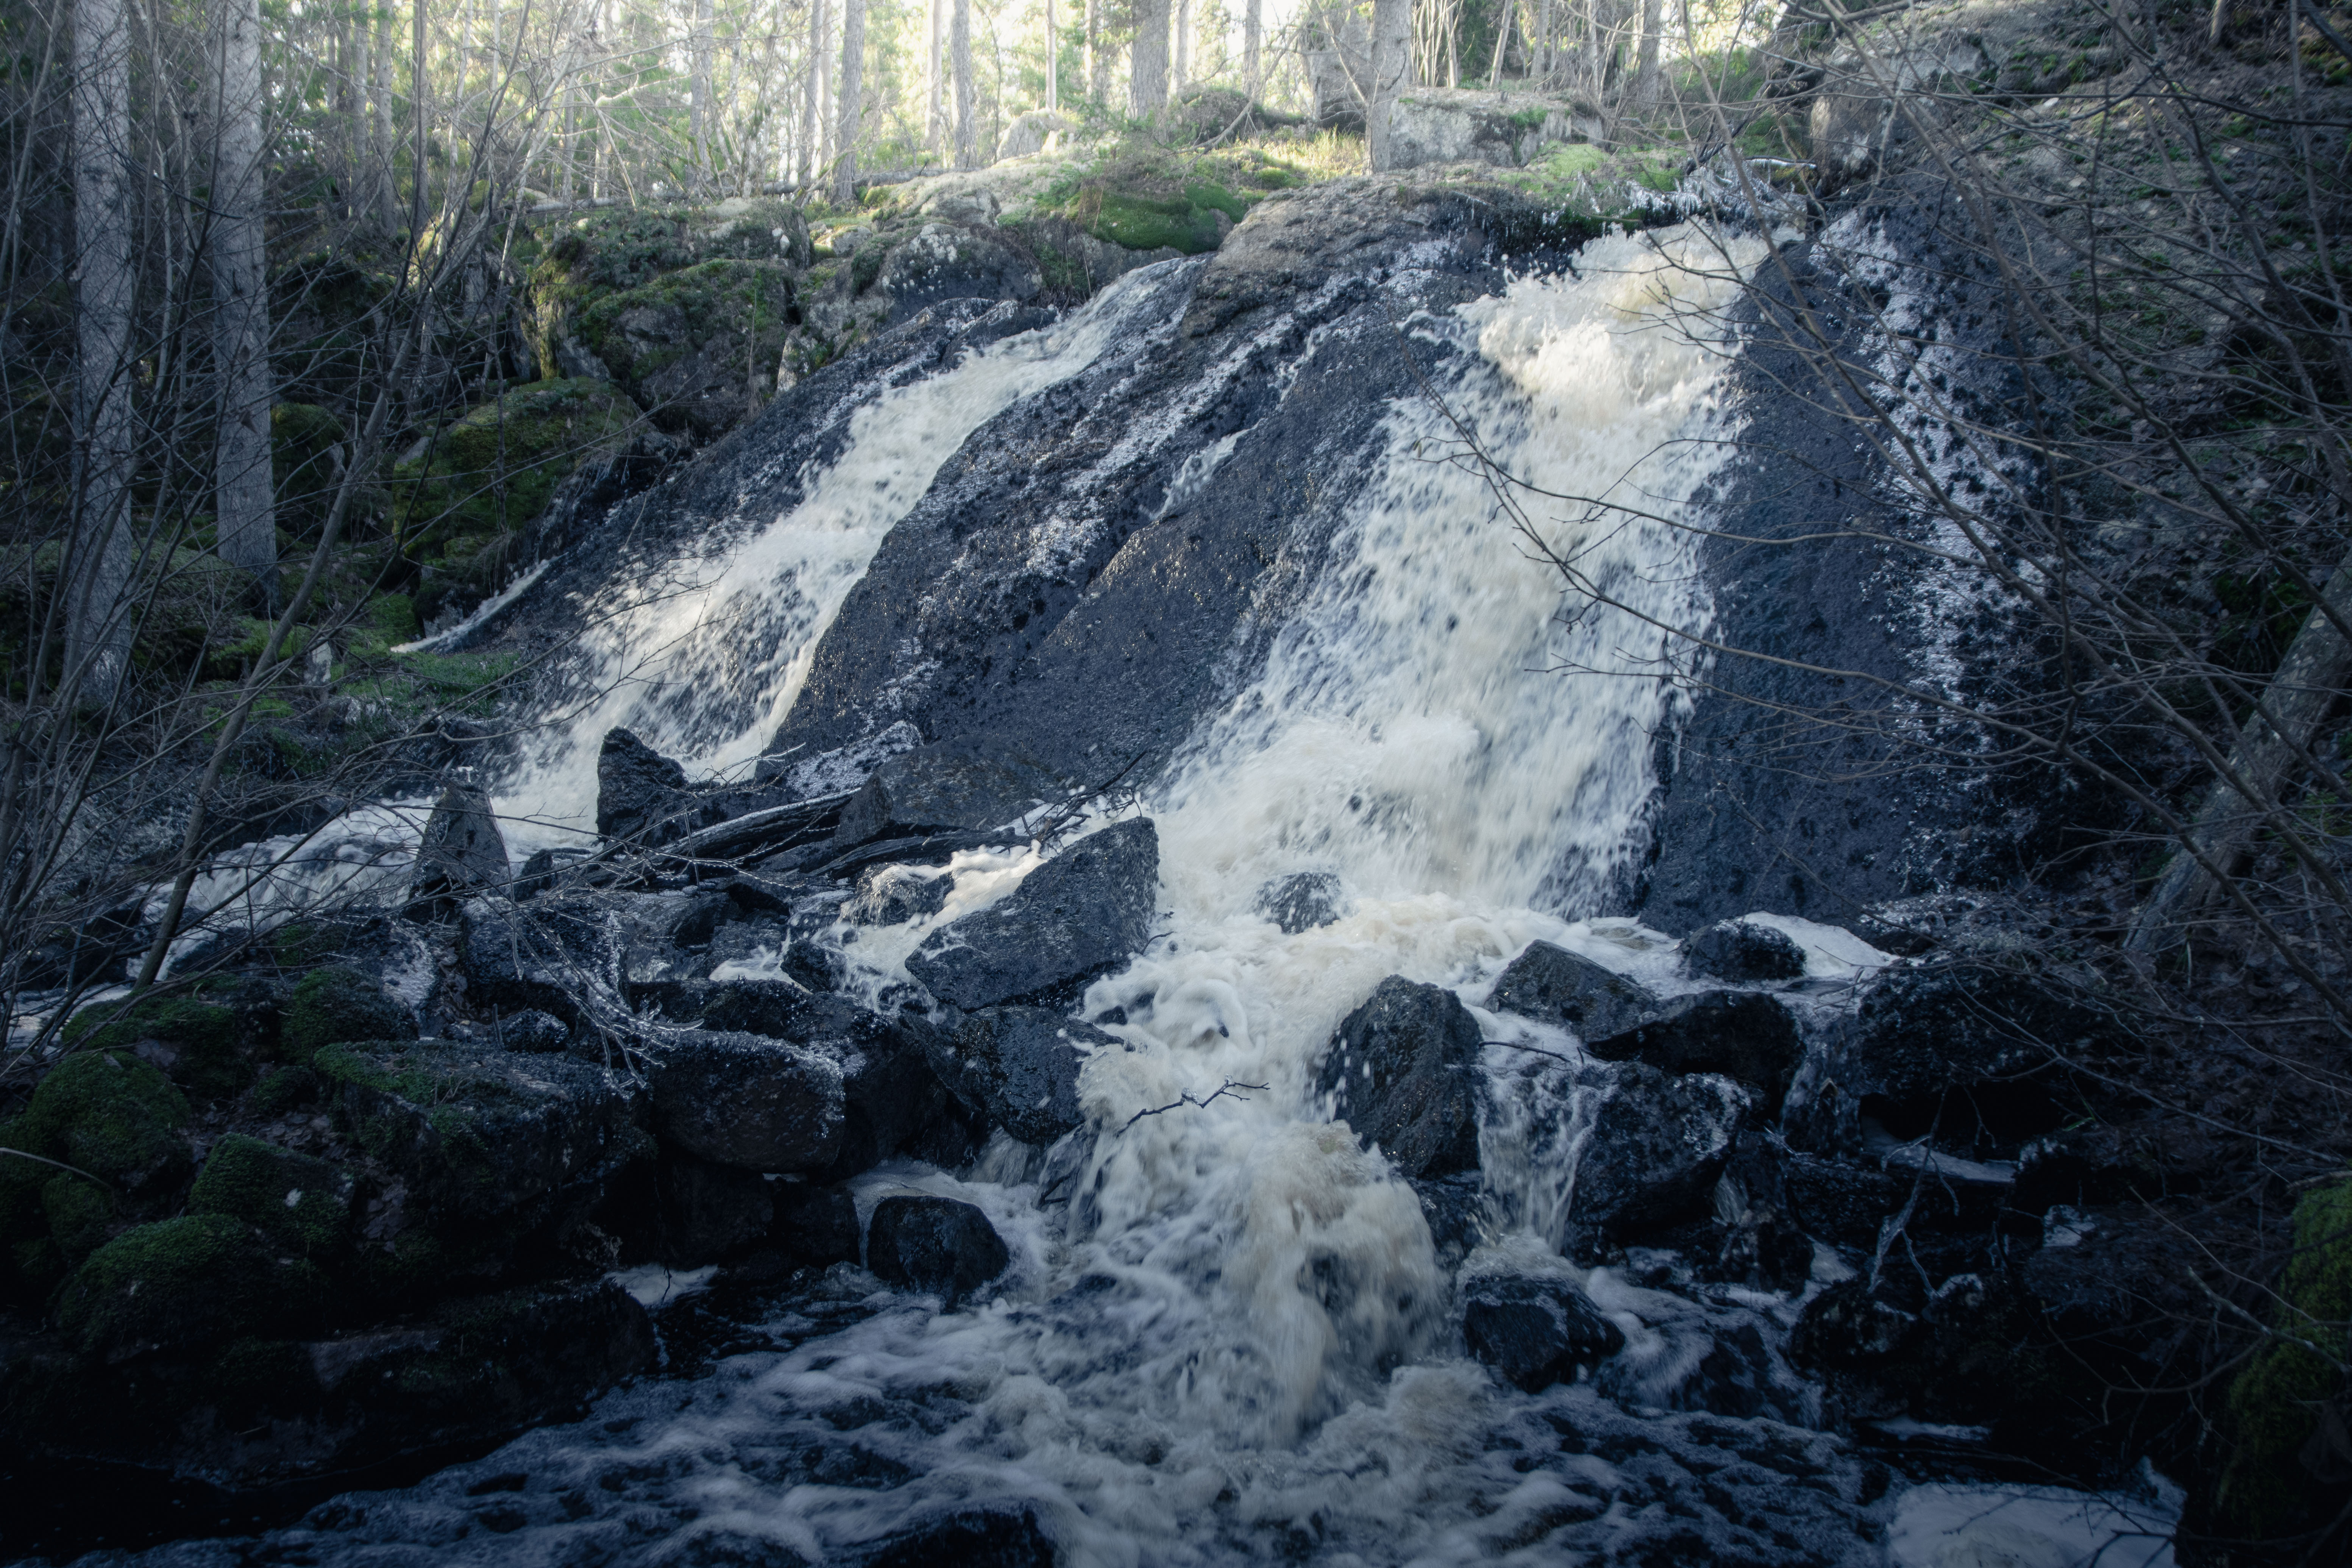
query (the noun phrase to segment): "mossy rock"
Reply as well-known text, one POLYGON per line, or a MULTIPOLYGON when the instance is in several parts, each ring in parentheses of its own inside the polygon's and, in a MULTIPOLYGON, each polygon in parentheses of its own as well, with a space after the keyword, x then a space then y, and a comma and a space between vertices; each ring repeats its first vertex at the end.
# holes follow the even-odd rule
POLYGON ((253 1090, 247 1103, 254 1114, 267 1119, 281 1116, 299 1107, 317 1103, 324 1094, 323 1081, 310 1067, 288 1063, 270 1068, 253 1090))
POLYGON ((329 410, 311 404, 284 401, 271 409, 272 464, 280 527, 302 531, 324 521, 341 475, 341 449, 348 435, 341 420, 329 410))
POLYGON ((346 965, 328 965, 312 971, 297 984, 286 1008, 282 1035, 284 1053, 289 1063, 309 1064, 320 1047, 352 1041, 415 1038, 416 1026, 404 1007, 385 994, 378 982, 346 965))
POLYGON ((401 1178, 408 1196, 402 1234, 393 1238, 394 1257, 362 1258, 365 1268, 432 1285, 434 1273, 496 1274, 522 1248, 555 1235, 593 1209, 623 1169, 649 1152, 650 1139, 636 1125, 633 1095, 601 1068, 569 1057, 509 1053, 494 1046, 436 1040, 333 1044, 318 1051, 313 1067, 331 1089, 339 1121, 363 1150, 401 1178))
MULTIPOLYGON (((779 261, 712 260, 664 275, 638 288, 605 295, 587 304, 573 316, 573 339, 606 367, 614 378, 664 428, 708 439, 740 423, 756 405, 754 389, 772 390, 774 373, 793 328, 796 291, 793 270, 779 261)), ((882 249, 871 245, 855 265, 881 266, 882 249)))
POLYGON ((320 1262, 339 1257, 350 1244, 355 1181, 352 1174, 326 1162, 239 1133, 230 1133, 215 1145, 190 1193, 190 1213, 227 1215, 250 1226, 292 1254, 320 1262))
POLYGON ((244 1021, 231 1008, 193 996, 143 998, 119 1011, 103 1007, 89 1009, 68 1024, 64 1036, 68 1044, 84 1049, 125 1051, 149 1040, 164 1047, 153 1058, 172 1079, 202 1100, 236 1094, 253 1080, 257 1068, 244 1021))
MULTIPOLYGON (((41 1192, 53 1167, 10 1153, 0 1153, 0 1246, 11 1246, 44 1234, 47 1227, 41 1192)), ((20 1117, 0 1123, 0 1149, 37 1154, 30 1146, 35 1131, 20 1117)))
POLYGON ((184 1133, 191 1117, 185 1098, 157 1068, 125 1051, 83 1050, 69 1055, 44 1078, 13 1131, 26 1152, 67 1163, 99 1178, 128 1202, 149 1203, 176 1188, 193 1163, 184 1133))
POLYGON ((2231 1386, 2227 1402, 2235 1450, 2217 1489, 2220 1511, 2233 1528, 2257 1539, 2276 1540, 2326 1523, 2343 1500, 2299 1461, 2315 1430, 2323 1403, 2345 1399, 2347 1379, 2340 1367, 2352 1353, 2352 1179, 2305 1193, 2292 1215, 2294 1251, 2280 1284, 2272 1323, 2277 1334, 2264 1343, 2231 1386))
POLYGON ((68 1263, 78 1265, 109 1239, 117 1209, 110 1193, 85 1177, 68 1173, 57 1173, 42 1187, 43 1208, 49 1234, 68 1263))
POLYGON ((393 468, 393 523, 403 555, 415 562, 439 556, 449 540, 477 536, 502 538, 520 530, 543 511, 558 483, 583 462, 623 441, 638 418, 637 410, 621 392, 604 381, 580 379, 540 382, 509 392, 467 412, 420 443, 393 468))
POLYGON ((202 1214, 161 1221, 127 1231, 91 1254, 58 1292, 57 1325, 83 1355, 112 1363, 153 1352, 187 1350, 239 1333, 252 1334, 300 1324, 316 1316, 323 1284, 318 1272, 306 1262, 280 1262, 245 1224, 222 1214, 202 1214))

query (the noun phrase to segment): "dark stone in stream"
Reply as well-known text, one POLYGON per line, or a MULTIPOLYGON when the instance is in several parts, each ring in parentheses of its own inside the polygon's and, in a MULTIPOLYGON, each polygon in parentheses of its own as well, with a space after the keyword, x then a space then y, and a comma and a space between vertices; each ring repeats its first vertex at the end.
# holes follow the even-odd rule
POLYGON ((1485 1238, 1480 1180, 1475 1172, 1411 1181, 1431 1234, 1435 1258, 1441 1271, 1451 1274, 1485 1238))
POLYGON ((1727 921, 1708 927, 1685 939, 1682 951, 1685 967, 1693 973, 1738 982, 1768 982, 1802 978, 1806 968, 1803 952, 1790 937, 1777 929, 1744 921, 1727 921))
POLYGON ((1327 1050, 1316 1081, 1319 1091, 1332 1096, 1334 1117, 1346 1121, 1368 1146, 1377 1144, 1409 1179, 1475 1169, 1481 1029, 1452 992, 1391 975, 1381 983, 1370 999, 1346 1018, 1327 1050))
POLYGON ((493 1019, 493 1038, 507 1049, 530 1053, 556 1052, 565 1050, 572 1032, 562 1021, 541 1010, 528 1008, 493 1019))
POLYGON ((1343 890, 1338 876, 1326 872, 1302 872, 1268 884, 1259 891, 1255 907, 1286 934, 1296 934, 1331 924, 1338 919, 1343 890))
POLYGON ((860 924, 887 927, 940 912, 951 890, 951 879, 945 876, 925 877, 903 864, 890 863, 866 868, 858 874, 856 895, 844 907, 845 918, 860 924))
POLYGON ((1031 1510, 967 1510, 893 1537, 860 1561, 859 1568, 1053 1568, 1060 1561, 1055 1545, 1031 1510))
POLYGON ((883 1199, 874 1209, 867 1233, 867 1266, 877 1277, 896 1287, 940 1295, 951 1310, 1009 1267, 1010 1253, 984 1214, 973 1205, 937 1196, 901 1196, 883 1199))
POLYGON ((1669 1075, 1720 1073, 1758 1090, 1757 1113, 1768 1120, 1775 1115, 1805 1051, 1794 1017, 1772 996, 1748 992, 1714 991, 1676 998, 1625 1032, 1586 1041, 1590 1055, 1605 1061, 1641 1060, 1669 1075))
POLYGON ((597 831, 601 837, 642 848, 659 847, 716 819, 688 784, 682 765, 655 752, 626 729, 615 728, 605 734, 598 756, 597 831))
POLYGON ((703 1159, 751 1171, 814 1171, 830 1165, 842 1152, 846 1107, 842 1063, 834 1055, 800 1044, 753 1034, 696 1029, 681 1031, 647 1050, 655 1131, 666 1141, 703 1159))
POLYGON ((666 1151, 659 1163, 657 1176, 660 1208, 659 1247, 662 1260, 674 1268, 692 1268, 729 1258, 767 1236, 775 1215, 767 1178, 759 1173, 711 1163, 675 1151, 666 1151))
POLYGON ((941 1079, 964 1103, 1017 1140, 1043 1148, 1085 1123, 1076 1091, 1078 1075, 1093 1050, 1121 1048, 1119 1040, 1074 1017, 1043 1008, 1013 1006, 981 1010, 966 1016, 951 1037, 934 1047, 932 1061, 941 1079))
POLYGON ((1624 1347, 1623 1332, 1599 1311, 1579 1286, 1566 1278, 1503 1275, 1479 1277, 1464 1283, 1464 1338, 1472 1354, 1524 1392, 1534 1393, 1555 1383, 1573 1380, 1580 1370, 1589 1370, 1624 1347))
POLYGON ((452 784, 440 795, 421 837, 409 888, 410 913, 419 919, 445 919, 464 900, 480 893, 504 891, 510 879, 508 851, 487 794, 472 785, 452 784))
POLYGON ((907 962, 908 970, 942 1001, 973 1010, 1066 987, 1132 956, 1149 942, 1158 890, 1158 835, 1150 818, 1133 818, 1096 832, 1056 855, 1000 902, 936 930, 907 962))
POLYGON ((515 1010, 535 1009, 565 1019, 574 1018, 580 964, 546 920, 547 903, 534 900, 530 915, 510 899, 485 896, 467 900, 459 914, 457 954, 467 983, 467 999, 477 1007, 515 1010))
POLYGON ((1676 1223, 1705 1206, 1748 1111, 1748 1095, 1727 1079, 1713 1075, 1668 1076, 1643 1062, 1623 1062, 1601 1070, 1609 1092, 1594 1114, 1592 1129, 1579 1159, 1571 1205, 1571 1219, 1623 1238, 1676 1223))
POLYGON ((1646 987, 1550 942, 1534 942, 1503 971, 1492 990, 1488 1007, 1569 1029, 1586 1040, 1617 1035, 1659 1010, 1661 1003, 1646 987))
POLYGON ((859 1256, 860 1232, 855 1200, 846 1189, 786 1182, 770 1184, 775 1215, 770 1237, 783 1254, 802 1265, 821 1268, 838 1262, 857 1262, 859 1256))

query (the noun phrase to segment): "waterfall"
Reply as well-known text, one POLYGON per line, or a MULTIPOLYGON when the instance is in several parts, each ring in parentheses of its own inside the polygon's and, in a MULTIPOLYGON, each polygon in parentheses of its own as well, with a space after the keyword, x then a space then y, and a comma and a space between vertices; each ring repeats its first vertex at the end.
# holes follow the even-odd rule
MULTIPOLYGON (((1448 1480, 1500 1400, 1482 1373, 1436 1352, 1448 1291, 1417 1196, 1313 1097, 1315 1060, 1339 1022, 1387 973, 1454 986, 1475 1005, 1503 963, 1538 936, 1637 969, 1652 943, 1636 927, 1599 919, 1636 839, 1658 741, 1686 698, 1661 665, 1662 627, 1701 628, 1708 616, 1690 525, 1728 452, 1724 308, 1764 247, 1690 227, 1588 245, 1569 274, 1512 278, 1504 294, 1409 322, 1406 341, 1442 353, 1433 395, 1390 409, 1365 499, 1329 547, 1330 563, 1245 688, 1205 717, 1141 805, 1160 824, 1166 936, 1085 999, 1128 1048, 1095 1055, 1080 1080, 1093 1131, 1076 1136, 1075 1202, 1040 1204, 1037 1153, 1000 1142, 966 1179, 898 1161, 858 1180, 861 1208, 898 1192, 940 1192, 979 1205, 1011 1243, 1015 1263, 997 1303, 950 1315, 899 1309, 743 1373, 731 1400, 664 1417, 650 1443, 677 1455, 757 1447, 789 1412, 859 1397, 891 1409, 923 1387, 954 1387, 979 1413, 940 1432, 888 1423, 860 1438, 910 1472, 904 1484, 870 1493, 772 1491, 732 1464, 707 1474, 712 1515, 806 1551, 879 1534, 954 1498, 1034 1500, 1078 1563, 1185 1563, 1256 1554, 1289 1521, 1319 1518, 1367 1562, 1483 1553, 1448 1480), (1337 878, 1343 913, 1330 925, 1286 936, 1252 907, 1265 883, 1303 870, 1337 878), (1623 609, 1570 605, 1535 543, 1577 560, 1623 609), (1486 472, 1464 458, 1464 431, 1519 482, 1534 541, 1518 535, 1486 472), (1190 1537, 1213 1503, 1218 1539, 1190 1537)), ((889 518, 911 506, 945 441, 905 433, 916 416, 972 431, 982 391, 999 407, 1097 352, 1119 323, 1118 304, 895 396, 797 511, 689 608, 643 611, 691 660, 718 657, 697 639, 754 571, 787 587, 751 621, 796 628, 760 643, 761 721, 782 710, 813 637, 889 518)), ((927 931, 1006 893, 1038 858, 1012 849, 961 857, 950 906, 929 921, 860 932, 843 951, 878 994, 927 931)), ((1559 1185, 1566 1152, 1501 1127, 1523 1186, 1559 1185)), ((702 734, 704 766, 734 753, 692 703, 673 717, 632 696, 660 737, 702 734)), ((1559 1207, 1528 1190, 1496 1204, 1497 1222, 1542 1231, 1559 1207)), ((575 798, 511 801, 509 810, 577 814, 575 798)))

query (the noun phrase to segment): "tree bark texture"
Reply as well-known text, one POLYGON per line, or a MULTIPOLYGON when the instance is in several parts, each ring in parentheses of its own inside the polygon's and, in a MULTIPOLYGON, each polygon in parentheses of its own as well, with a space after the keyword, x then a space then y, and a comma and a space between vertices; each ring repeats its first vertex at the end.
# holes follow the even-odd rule
POLYGON ((1174 16, 1171 83, 1173 91, 1181 92, 1190 79, 1193 68, 1192 54, 1192 0, 1175 0, 1174 16))
POLYGON ((1244 47, 1245 90, 1254 103, 1262 90, 1261 63, 1263 0, 1246 0, 1244 20, 1244 47))
POLYGON ((1637 61, 1637 75, 1633 96, 1636 109, 1645 110, 1654 105, 1658 91, 1663 0, 1643 0, 1642 27, 1637 61))
POLYGON ((863 58, 865 47, 865 0, 844 0, 838 143, 840 151, 835 168, 833 196, 837 205, 847 205, 855 201, 856 153, 860 126, 863 58))
POLYGON ((695 0, 693 14, 691 100, 691 124, 695 184, 698 188, 711 169, 709 148, 709 127, 711 99, 711 68, 712 9, 710 0, 695 0))
POLYGON ((1131 47, 1130 111, 1138 119, 1150 117, 1165 105, 1168 89, 1170 27, 1170 0, 1135 0, 1136 32, 1131 47))
POLYGON ((971 0, 953 0, 950 37, 955 98, 955 150, 957 168, 971 169, 977 166, 977 109, 971 36, 971 0))
POLYGON ((255 576, 265 605, 273 602, 277 551, 271 460, 272 381, 268 353, 266 225, 267 176, 263 157, 260 16, 257 0, 218 0, 219 73, 217 160, 213 192, 212 267, 215 356, 219 380, 219 418, 215 457, 216 549, 221 557, 255 576))
POLYGON ((805 187, 814 175, 817 167, 816 150, 820 87, 824 69, 821 49, 820 0, 813 0, 809 9, 803 89, 801 106, 800 131, 795 154, 795 183, 805 187))
POLYGON ((1367 105, 1367 144, 1370 167, 1375 174, 1391 168, 1390 124, 1398 95, 1408 80, 1411 49, 1411 0, 1375 0, 1373 20, 1372 84, 1367 105))
POLYGON ((1046 55, 1045 76, 1045 108, 1049 113, 1058 112, 1058 22, 1055 0, 1045 0, 1045 37, 1046 55))
POLYGON ((1102 11, 1104 0, 1087 0, 1088 93, 1097 104, 1107 103, 1109 90, 1110 67, 1110 52, 1103 43, 1102 11))
POLYGON ((942 55, 944 21, 943 9, 944 0, 928 0, 928 41, 924 70, 926 100, 925 144, 929 158, 934 162, 940 160, 944 132, 942 55))
POLYGON ((130 130, 128 58, 130 36, 123 0, 79 0, 75 12, 73 115, 78 353, 75 401, 79 514, 68 539, 68 602, 64 680, 77 682, 83 700, 107 701, 127 665, 131 629, 125 604, 132 563, 130 514, 135 434, 131 391, 131 340, 134 282, 127 135, 130 130))

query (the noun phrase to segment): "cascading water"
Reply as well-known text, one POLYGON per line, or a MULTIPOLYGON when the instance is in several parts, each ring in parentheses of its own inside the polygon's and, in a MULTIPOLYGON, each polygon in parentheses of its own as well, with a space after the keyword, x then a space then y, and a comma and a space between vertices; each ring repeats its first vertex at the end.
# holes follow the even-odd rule
MULTIPOLYGON (((1617 879, 1651 789, 1653 747, 1682 699, 1659 665, 1660 628, 1704 623, 1688 513, 1727 451, 1723 307, 1764 247, 1690 228, 1588 245, 1570 276, 1515 278, 1502 296, 1408 323, 1413 342, 1445 348, 1439 395, 1391 408, 1366 498, 1328 551, 1331 563, 1248 687, 1202 723, 1144 801, 1161 829, 1165 937, 1086 998, 1129 1048, 1096 1054, 1080 1080, 1092 1127, 1064 1152, 1066 1203, 1041 1202, 1038 1152, 998 1142, 964 1179, 900 1161, 858 1180, 861 1208, 899 1191, 947 1193, 980 1205, 1011 1243, 1014 1261, 993 1303, 950 1313, 907 1300, 794 1351, 733 1358, 688 1396, 615 1395, 626 1436, 588 1445, 556 1429, 523 1440, 534 1470, 626 1465, 666 1476, 698 1534, 765 1539, 814 1560, 959 1502, 1034 1505, 1076 1564, 1208 1563, 1288 1553, 1360 1563, 1487 1559, 1577 1493, 1485 1458, 1523 1409, 1440 1344, 1448 1291, 1416 1194, 1315 1100, 1315 1059, 1341 1017, 1389 973, 1454 986, 1475 1003, 1503 962, 1538 936, 1638 968, 1647 939, 1636 927, 1590 921, 1617 879), (1528 490, 1530 527, 1625 605, 1564 618, 1559 574, 1523 547, 1485 473, 1459 458, 1463 429, 1528 490), (856 1409, 860 1447, 896 1484, 824 1486, 782 1481, 800 1426, 856 1409), (1265 883, 1304 870, 1337 878, 1342 913, 1328 925, 1286 936, 1253 907, 1265 883)), ((849 447, 801 503, 690 590, 618 605, 598 643, 608 695, 507 784, 502 810, 543 824, 582 823, 583 756, 607 723, 629 722, 710 772, 741 761, 793 698, 816 637, 886 530, 916 502, 941 458, 990 416, 1104 353, 1150 298, 1144 279, 1050 332, 1013 340, 861 410, 849 447)), ((1565 1097, 1561 1083, 1496 1050, 1490 1214, 1496 1227, 1542 1230, 1556 1215, 1572 1148, 1529 1142, 1529 1097, 1565 1097)), ((865 931, 841 951, 877 989, 927 931, 1005 893, 1037 860, 1030 851, 973 851, 956 861, 948 907, 926 921, 865 931)), ((1482 1015, 1491 1039, 1525 1037, 1528 1026, 1482 1015)), ((395 1510, 381 1529, 425 1528, 395 1510)))

